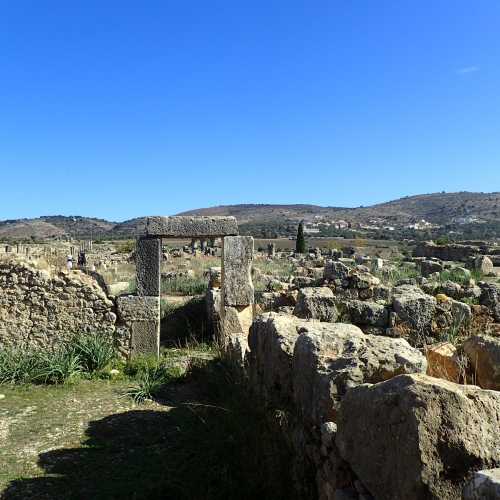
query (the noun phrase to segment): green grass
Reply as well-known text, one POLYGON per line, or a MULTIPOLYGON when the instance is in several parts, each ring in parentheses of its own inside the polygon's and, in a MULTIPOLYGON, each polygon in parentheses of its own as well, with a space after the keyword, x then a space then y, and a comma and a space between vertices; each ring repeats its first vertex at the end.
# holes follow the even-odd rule
POLYGON ((0 384, 64 384, 83 376, 93 376, 101 371, 115 358, 116 354, 111 339, 103 334, 82 334, 52 350, 39 348, 21 348, 17 347, 5 348, 0 351, 0 384))
POLYGON ((388 268, 383 268, 378 271, 374 271, 373 273, 376 277, 380 278, 382 282, 387 283, 393 285, 399 281, 406 279, 415 279, 421 276, 419 271, 415 267, 409 266, 402 263, 396 266, 398 267, 388 268))
POLYGON ((171 279, 162 279, 161 286, 161 293, 164 294, 189 296, 202 295, 208 290, 208 280, 204 278, 198 277, 181 276, 171 279))

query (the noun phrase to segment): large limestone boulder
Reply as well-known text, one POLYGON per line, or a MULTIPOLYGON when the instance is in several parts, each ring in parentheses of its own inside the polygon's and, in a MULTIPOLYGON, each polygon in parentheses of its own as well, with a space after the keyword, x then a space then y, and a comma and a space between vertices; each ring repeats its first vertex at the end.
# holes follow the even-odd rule
POLYGON ((421 274, 425 277, 427 277, 432 274, 436 272, 440 273, 444 269, 443 264, 442 262, 433 260, 423 260, 420 262, 420 266, 421 274))
POLYGON ((500 391, 500 338, 483 335, 474 335, 466 340, 463 345, 463 349, 469 360, 471 367, 471 372, 475 378, 475 383, 485 389, 490 389, 500 391))
POLYGON ((338 313, 336 306, 333 292, 330 288, 324 287, 307 287, 301 289, 298 294, 297 303, 295 307, 294 314, 298 317, 306 319, 316 319, 321 321, 332 322, 337 321, 338 313))
POLYGON ((373 302, 357 300, 344 300, 338 305, 348 317, 351 323, 359 325, 367 325, 371 326, 384 327, 388 326, 389 318, 389 309, 384 305, 373 302))
POLYGON ((349 267, 343 263, 338 261, 327 261, 325 265, 324 272, 324 279, 333 281, 334 280, 347 280, 349 273, 349 267))
POLYGON ((366 382, 374 383, 382 381, 403 373, 426 372, 426 359, 418 350, 413 348, 403 339, 395 339, 373 335, 365 335, 356 325, 337 323, 333 324, 304 322, 300 328, 293 355, 293 389, 296 406, 306 422, 311 425, 319 425, 327 421, 335 421, 340 401, 351 388, 366 382))
POLYGON ((336 442, 341 455, 350 465, 361 481, 375 498, 387 500, 419 500, 423 499, 450 500, 460 499, 463 486, 473 470, 500 466, 500 443, 498 431, 500 427, 500 393, 483 390, 475 386, 465 386, 419 374, 400 376, 379 384, 366 384, 350 390, 343 399, 337 421, 338 428, 336 442))
POLYGON ((292 392, 292 361, 294 346, 298 336, 300 327, 304 322, 293 316, 274 313, 266 313, 255 319, 250 330, 248 341, 250 351, 247 356, 250 384, 254 391, 266 400, 273 400, 290 401, 292 392))
POLYGON ((411 328, 419 332, 424 332, 430 328, 436 307, 436 299, 433 297, 424 293, 418 286, 410 285, 401 285, 393 289, 393 309, 397 316, 399 321, 406 324, 411 328))

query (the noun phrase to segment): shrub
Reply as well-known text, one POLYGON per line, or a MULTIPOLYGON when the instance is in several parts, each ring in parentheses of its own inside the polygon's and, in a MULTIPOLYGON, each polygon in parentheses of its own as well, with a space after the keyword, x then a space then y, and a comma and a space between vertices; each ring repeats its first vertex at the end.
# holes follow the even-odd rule
POLYGON ((35 379, 40 367, 40 359, 37 352, 28 352, 24 350, 16 348, 6 348, 1 350, 0 351, 0 384, 11 383, 27 383, 31 382, 35 379))
POLYGON ((74 378, 82 372, 79 356, 70 348, 66 347, 62 347, 52 352, 40 351, 40 364, 39 369, 35 372, 35 376, 32 382, 36 382, 48 384, 57 384, 67 382, 74 378))
POLYGON ((105 334, 100 334, 94 333, 92 334, 83 334, 77 337, 71 347, 78 358, 82 368, 85 372, 92 373, 104 369, 111 361, 115 356, 115 350, 111 338, 105 334))
POLYGON ((91 374, 104 368, 108 365, 115 356, 115 352, 111 339, 103 335, 95 334, 82 334, 69 342, 53 350, 46 349, 20 348, 5 348, 0 351, 0 384, 10 383, 15 384, 59 384, 68 382, 82 374, 87 373, 91 374))

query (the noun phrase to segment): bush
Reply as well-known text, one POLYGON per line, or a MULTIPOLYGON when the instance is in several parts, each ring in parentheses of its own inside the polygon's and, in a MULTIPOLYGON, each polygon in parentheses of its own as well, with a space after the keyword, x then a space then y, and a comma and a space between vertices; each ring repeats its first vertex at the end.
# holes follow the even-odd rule
POLYGON ((0 351, 0 384, 11 383, 28 383, 34 380, 40 367, 40 360, 37 352, 29 352, 16 348, 6 348, 0 351))
POLYGON ((104 334, 94 334, 81 335, 77 337, 71 347, 79 360, 82 368, 85 372, 92 373, 104 369, 111 361, 115 356, 115 351, 111 337, 104 334))
POLYGON ((83 374, 92 374, 106 367, 116 355, 111 339, 103 335, 97 334, 82 334, 73 341, 65 344, 53 350, 25 348, 6 348, 0 351, 0 384, 10 383, 15 384, 60 384, 68 382, 83 374))
POLYGON ((58 384, 67 382, 79 375, 82 371, 79 357, 71 348, 63 347, 53 352, 40 352, 40 365, 32 382, 48 384, 58 384))

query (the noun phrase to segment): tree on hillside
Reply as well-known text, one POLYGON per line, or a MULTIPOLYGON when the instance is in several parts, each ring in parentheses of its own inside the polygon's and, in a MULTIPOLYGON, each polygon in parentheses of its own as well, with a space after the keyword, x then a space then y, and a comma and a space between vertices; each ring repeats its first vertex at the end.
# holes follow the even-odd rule
POLYGON ((304 234, 303 222, 300 222, 299 226, 298 226, 296 242, 296 252, 301 254, 306 253, 306 245, 305 241, 304 234))

